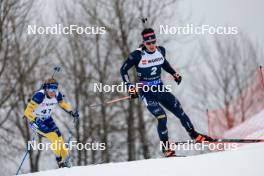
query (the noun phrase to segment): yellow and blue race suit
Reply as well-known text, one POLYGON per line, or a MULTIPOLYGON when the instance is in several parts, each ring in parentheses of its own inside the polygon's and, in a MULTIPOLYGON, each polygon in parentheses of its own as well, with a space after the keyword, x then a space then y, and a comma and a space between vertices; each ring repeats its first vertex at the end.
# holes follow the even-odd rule
POLYGON ((36 132, 42 136, 46 137, 51 143, 56 145, 57 146, 52 148, 54 153, 59 160, 65 160, 68 154, 68 152, 63 139, 61 133, 59 129, 55 123, 51 115, 52 111, 56 105, 58 105, 64 110, 67 112, 73 111, 70 105, 63 100, 63 96, 60 92, 56 92, 56 93, 55 97, 51 98, 49 98, 46 94, 44 89, 41 89, 35 93, 30 101, 27 106, 24 112, 24 116, 32 123, 37 127, 36 132))

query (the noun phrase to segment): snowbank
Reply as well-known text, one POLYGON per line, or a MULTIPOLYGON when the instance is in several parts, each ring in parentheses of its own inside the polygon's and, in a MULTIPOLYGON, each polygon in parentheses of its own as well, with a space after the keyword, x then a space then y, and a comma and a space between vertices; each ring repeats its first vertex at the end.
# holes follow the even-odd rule
POLYGON ((87 166, 80 166, 76 167, 59 169, 35 173, 31 174, 27 174, 26 176, 78 176, 86 175, 95 176, 166 176, 195 176, 199 175, 208 176, 247 176, 251 175, 256 176, 263 176, 264 174, 263 163, 264 165, 264 146, 263 142, 258 144, 253 144, 235 151, 229 151, 206 154, 194 156, 187 157, 169 158, 165 158, 153 159, 129 162, 104 164, 87 166))
POLYGON ((262 139, 264 138, 264 110, 263 110, 258 113, 244 122, 240 124, 235 127, 224 133, 223 138, 244 138, 253 139, 257 138, 262 139))

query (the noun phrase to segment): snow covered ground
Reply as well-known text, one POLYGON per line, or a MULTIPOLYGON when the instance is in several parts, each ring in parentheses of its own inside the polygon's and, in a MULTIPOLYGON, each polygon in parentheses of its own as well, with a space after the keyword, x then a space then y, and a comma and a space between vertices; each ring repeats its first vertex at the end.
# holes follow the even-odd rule
POLYGON ((250 118, 244 122, 240 124, 235 127, 224 133, 223 138, 239 138, 255 139, 260 138, 258 139, 263 139, 264 133, 264 110, 261 111, 250 118))
POLYGON ((213 153, 194 156, 186 157, 153 159, 129 162, 115 163, 104 164, 87 166, 82 166, 46 171, 30 174, 26 174, 26 176, 73 176, 77 175, 80 176, 84 175, 99 176, 170 176, 168 175, 176 176, 195 176, 199 175, 206 176, 262 176, 264 175, 264 171, 263 167, 264 163, 264 146, 263 142, 258 144, 254 144, 248 145, 238 150, 213 153))

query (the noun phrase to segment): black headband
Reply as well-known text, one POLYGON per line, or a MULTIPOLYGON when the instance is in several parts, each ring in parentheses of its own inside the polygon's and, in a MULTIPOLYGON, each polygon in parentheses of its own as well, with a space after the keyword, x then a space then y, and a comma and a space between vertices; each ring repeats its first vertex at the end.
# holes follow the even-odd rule
POLYGON ((146 41, 156 39, 155 33, 153 32, 149 33, 143 35, 143 40, 146 41))

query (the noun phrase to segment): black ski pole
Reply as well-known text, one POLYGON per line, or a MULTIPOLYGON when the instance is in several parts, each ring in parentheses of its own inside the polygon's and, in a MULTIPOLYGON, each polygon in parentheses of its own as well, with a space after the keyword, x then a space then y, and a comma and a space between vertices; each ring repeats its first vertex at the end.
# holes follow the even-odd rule
MULTIPOLYGON (((31 148, 30 149, 27 145, 25 153, 19 166, 16 172, 16 175, 18 175, 23 164, 26 158, 29 153, 31 148)), ((36 132, 34 132, 33 135, 32 140, 31 138, 31 142, 32 144, 35 140, 35 139, 37 136, 36 132)), ((28 124, 30 128, 31 129, 32 129, 29 124, 28 124)))

